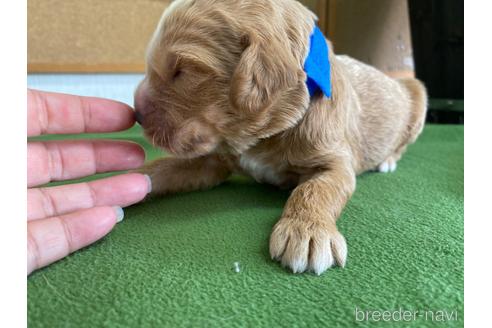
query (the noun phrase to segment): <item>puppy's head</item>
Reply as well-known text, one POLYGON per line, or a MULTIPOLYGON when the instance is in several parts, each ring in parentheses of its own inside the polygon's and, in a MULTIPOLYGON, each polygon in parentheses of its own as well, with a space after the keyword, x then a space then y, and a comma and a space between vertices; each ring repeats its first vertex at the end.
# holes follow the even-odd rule
POLYGON ((294 0, 177 0, 165 11, 148 48, 146 76, 135 92, 135 110, 147 136, 154 144, 180 157, 198 157, 214 151, 240 153, 261 139, 283 131, 295 125, 302 117, 309 103, 309 96, 306 86, 303 65, 309 46, 309 37, 314 25, 315 17, 311 12, 294 0))

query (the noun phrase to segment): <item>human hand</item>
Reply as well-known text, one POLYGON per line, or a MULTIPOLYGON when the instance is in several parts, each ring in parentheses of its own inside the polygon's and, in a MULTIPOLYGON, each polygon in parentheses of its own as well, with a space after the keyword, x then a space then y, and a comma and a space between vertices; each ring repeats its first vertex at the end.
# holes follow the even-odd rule
MULTIPOLYGON (((68 141, 27 142, 27 274, 58 260, 77 250, 94 242, 106 235, 124 217, 122 208, 141 201, 151 189, 149 177, 138 173, 129 173, 89 182, 52 187, 35 187, 49 182, 79 178, 97 173, 138 168, 143 164, 145 156, 143 149, 137 144, 123 141, 101 140, 74 140, 68 141)), ((133 112, 130 107, 122 103, 104 99, 43 92, 27 89, 27 131, 28 137, 46 134, 55 134, 97 132, 109 132, 127 129, 134 124, 133 112)))

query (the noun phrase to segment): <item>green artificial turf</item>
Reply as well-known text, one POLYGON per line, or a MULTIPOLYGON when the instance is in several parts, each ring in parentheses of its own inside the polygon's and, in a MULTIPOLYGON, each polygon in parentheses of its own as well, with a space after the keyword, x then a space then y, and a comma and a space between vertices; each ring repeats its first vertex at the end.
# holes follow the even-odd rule
MULTIPOLYGON (((290 193, 241 177, 233 177, 222 185, 208 191, 186 193, 152 200, 127 208, 125 218, 109 235, 97 243, 31 275, 28 279, 28 327, 350 327, 354 326, 455 327, 463 325, 463 126, 441 126, 431 125, 401 159, 395 174, 367 173, 358 178, 356 191, 337 224, 347 240, 349 250, 346 269, 334 268, 319 277, 312 274, 292 274, 270 259, 268 249, 269 235, 290 193), (355 308, 363 310, 420 311, 414 321, 356 321, 355 308), (452 317, 450 321, 440 322, 442 311, 447 311, 452 317), (241 270, 238 274, 233 268, 233 262, 239 262, 241 270)), ((138 127, 127 132, 113 135, 144 143, 138 127)), ((145 143, 148 160, 159 154, 145 143)))

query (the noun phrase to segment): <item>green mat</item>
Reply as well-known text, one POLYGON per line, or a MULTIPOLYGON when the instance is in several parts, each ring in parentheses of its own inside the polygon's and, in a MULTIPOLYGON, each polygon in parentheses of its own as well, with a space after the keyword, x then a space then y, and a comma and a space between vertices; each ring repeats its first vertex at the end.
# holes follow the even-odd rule
MULTIPOLYGON (((463 126, 431 126, 426 127, 422 136, 405 154, 394 174, 368 173, 358 177, 357 189, 339 221, 339 228, 347 240, 349 251, 346 269, 334 268, 319 277, 312 274, 293 275, 270 259, 268 251, 269 235, 290 193, 241 177, 233 177, 222 185, 208 191, 187 193, 152 200, 127 208, 125 218, 109 235, 97 243, 31 275, 28 279, 28 327, 350 327, 354 326, 457 327, 463 325, 463 126), (361 312, 356 316, 356 311, 392 311, 392 321, 361 320, 361 312), (396 311, 412 311, 411 321, 399 320, 396 311), (233 262, 239 262, 241 270, 236 274, 233 262)), ((145 145, 149 159, 159 155, 140 136, 140 129, 136 127, 126 132, 109 136, 133 139, 145 145)))

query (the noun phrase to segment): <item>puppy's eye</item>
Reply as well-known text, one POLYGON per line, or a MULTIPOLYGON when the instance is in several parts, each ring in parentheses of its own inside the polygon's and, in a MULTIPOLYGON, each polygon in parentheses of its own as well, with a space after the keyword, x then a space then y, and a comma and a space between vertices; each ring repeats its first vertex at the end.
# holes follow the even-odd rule
POLYGON ((173 76, 173 80, 175 80, 179 77, 181 76, 182 72, 182 71, 178 69, 174 72, 173 76))

